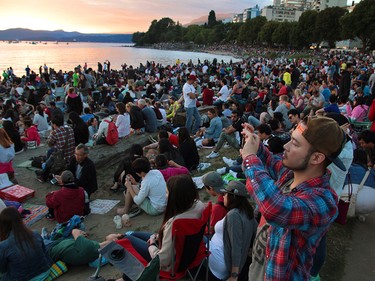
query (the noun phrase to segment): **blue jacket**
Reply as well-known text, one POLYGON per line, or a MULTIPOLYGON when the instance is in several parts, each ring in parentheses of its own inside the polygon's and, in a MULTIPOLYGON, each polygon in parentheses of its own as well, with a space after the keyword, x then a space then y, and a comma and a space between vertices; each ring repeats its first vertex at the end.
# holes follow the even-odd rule
POLYGON ((219 138, 222 131, 222 123, 221 118, 216 116, 212 119, 211 119, 209 128, 206 130, 205 134, 205 138, 212 139, 216 142, 217 142, 219 138))
POLYGON ((3 273, 2 281, 27 281, 40 274, 46 271, 50 268, 51 263, 46 253, 42 238, 38 233, 34 232, 35 248, 29 246, 25 246, 25 252, 22 252, 15 240, 13 233, 11 232, 9 236, 6 240, 0 242, 0 272, 3 273))

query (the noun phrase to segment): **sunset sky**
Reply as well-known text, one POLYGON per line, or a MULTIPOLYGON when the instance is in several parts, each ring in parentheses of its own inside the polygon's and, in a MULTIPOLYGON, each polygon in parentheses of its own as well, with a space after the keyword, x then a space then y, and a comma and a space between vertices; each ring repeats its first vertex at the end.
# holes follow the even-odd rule
POLYGON ((272 4, 273 0, 213 0, 113 0, 65 0, 61 1, 41 0, 16 0, 14 1, 1 1, 0 12, 0 30, 12 28, 28 28, 36 30, 53 30, 62 29, 66 31, 77 31, 85 33, 132 33, 138 31, 146 31, 150 25, 151 21, 155 19, 159 20, 163 17, 170 17, 176 22, 178 21, 183 24, 188 23, 194 19, 208 14, 211 9, 218 13, 240 13, 246 8, 252 7, 258 3, 261 7, 272 4))

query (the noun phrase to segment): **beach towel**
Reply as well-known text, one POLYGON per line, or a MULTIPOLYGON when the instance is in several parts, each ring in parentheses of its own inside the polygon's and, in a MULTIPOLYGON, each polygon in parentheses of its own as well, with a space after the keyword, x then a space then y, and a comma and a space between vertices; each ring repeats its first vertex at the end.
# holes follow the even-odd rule
POLYGON ((28 210, 32 213, 25 215, 24 219, 23 220, 25 224, 25 225, 30 226, 41 219, 47 214, 48 210, 49 209, 45 206, 41 205, 36 205, 28 203, 24 203, 26 204, 23 204, 23 209, 28 210))
POLYGON ((120 201, 121 200, 115 200, 101 199, 97 199, 89 203, 90 204, 91 214, 105 214, 115 207, 120 201))

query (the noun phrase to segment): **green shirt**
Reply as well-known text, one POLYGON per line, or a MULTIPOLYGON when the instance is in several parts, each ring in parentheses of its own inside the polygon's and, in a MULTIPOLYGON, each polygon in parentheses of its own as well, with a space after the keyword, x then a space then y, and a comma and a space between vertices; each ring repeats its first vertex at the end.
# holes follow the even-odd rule
POLYGON ((78 86, 79 80, 79 73, 73 73, 73 77, 72 75, 73 79, 73 86, 76 87, 78 86))
POLYGON ((94 241, 88 239, 83 236, 79 236, 76 240, 72 239, 65 239, 56 245, 51 248, 49 252, 49 256, 55 261, 60 260, 70 265, 82 265, 87 264, 92 261, 98 258, 99 254, 98 250, 100 246, 98 242, 94 241))

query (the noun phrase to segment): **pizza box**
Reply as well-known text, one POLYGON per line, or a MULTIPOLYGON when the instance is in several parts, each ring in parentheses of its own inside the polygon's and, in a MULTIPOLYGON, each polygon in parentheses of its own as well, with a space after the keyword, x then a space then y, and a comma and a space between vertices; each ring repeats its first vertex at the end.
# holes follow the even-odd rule
POLYGON ((26 200, 35 196, 35 191, 33 190, 20 185, 14 185, 0 190, 0 198, 6 200, 21 202, 23 202, 26 200))

